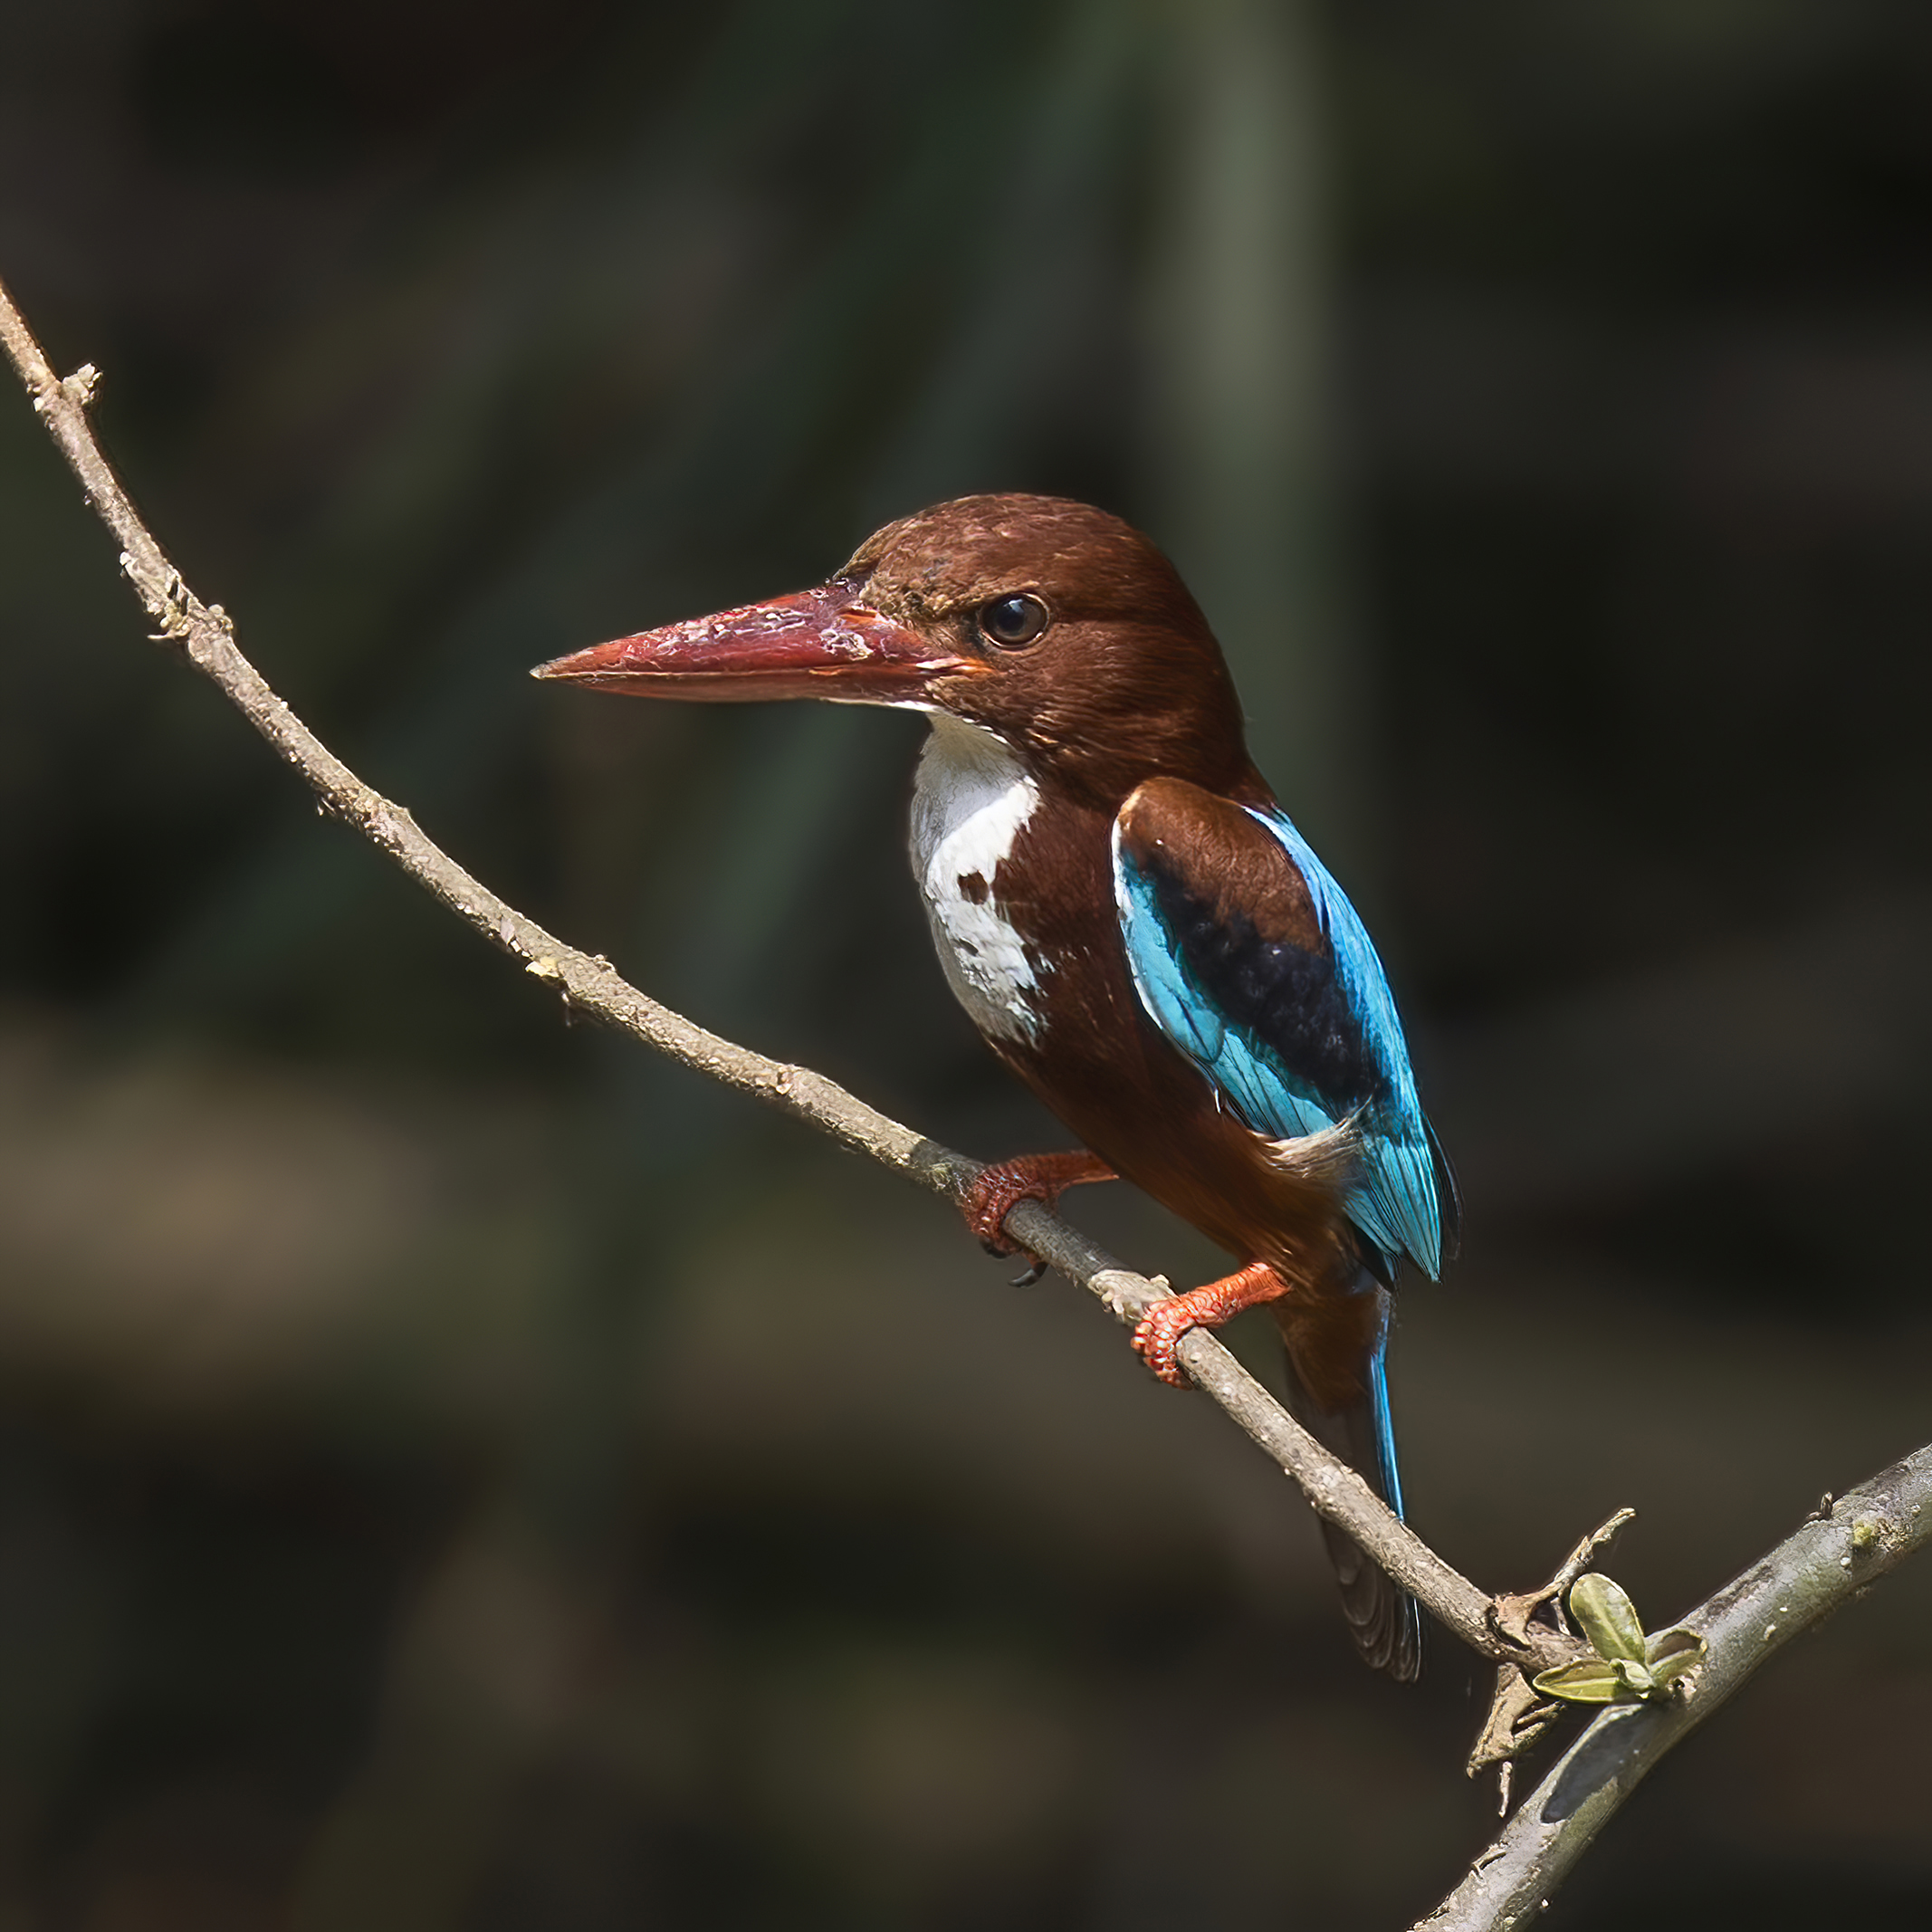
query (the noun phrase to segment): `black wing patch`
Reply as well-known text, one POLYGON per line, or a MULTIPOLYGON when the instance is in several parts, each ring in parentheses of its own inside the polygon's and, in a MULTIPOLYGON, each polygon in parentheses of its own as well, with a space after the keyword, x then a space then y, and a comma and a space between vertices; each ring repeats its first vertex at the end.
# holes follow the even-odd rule
POLYGON ((1334 957, 1306 882, 1282 844, 1237 805, 1175 781, 1153 780, 1130 799, 1120 821, 1123 849, 1151 885, 1155 909, 1189 977, 1223 1019, 1273 1053, 1286 1074, 1337 1118, 1381 1095, 1386 1083, 1372 1058, 1335 969, 1334 957))
POLYGON ((1190 891, 1184 880, 1156 858, 1148 866, 1158 910, 1190 974, 1231 1025, 1243 1028, 1277 1055, 1286 1069, 1340 1114, 1376 1097, 1383 1086, 1369 1058, 1335 972, 1333 956, 1286 940, 1264 940, 1251 919, 1239 912, 1219 915, 1211 903, 1190 891))

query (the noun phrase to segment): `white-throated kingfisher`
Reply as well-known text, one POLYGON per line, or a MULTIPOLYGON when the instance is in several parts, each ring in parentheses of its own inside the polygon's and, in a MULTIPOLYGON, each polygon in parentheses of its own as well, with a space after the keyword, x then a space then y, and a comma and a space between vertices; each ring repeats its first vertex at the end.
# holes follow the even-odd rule
MULTIPOLYGON (((1239 703, 1218 645, 1172 563, 1120 519, 1072 501, 1017 494, 962 498, 888 525, 822 587, 607 643, 544 665, 534 674, 623 693, 708 701, 808 696, 917 710, 932 720, 911 807, 912 863, 951 988, 992 1048, 1084 1143, 1086 1152, 1024 1157, 985 1170, 965 1207, 970 1226, 1000 1252, 1004 1215, 1022 1198, 1053 1203, 1067 1185, 1124 1176, 1211 1238, 1241 1264, 1224 1278, 1160 1304, 1137 1326, 1133 1344, 1161 1378, 1185 1386, 1173 1350, 1181 1334, 1267 1302, 1286 1343, 1290 1408, 1401 1510, 1385 1370, 1392 1286, 1405 1259, 1433 1277, 1456 1243, 1459 1209, 1450 1172, 1421 1110, 1391 989, 1363 923, 1248 760, 1239 703)), ((1353 1638, 1369 1663, 1407 1680, 1420 1661, 1416 1604, 1325 1521, 1353 1638)))

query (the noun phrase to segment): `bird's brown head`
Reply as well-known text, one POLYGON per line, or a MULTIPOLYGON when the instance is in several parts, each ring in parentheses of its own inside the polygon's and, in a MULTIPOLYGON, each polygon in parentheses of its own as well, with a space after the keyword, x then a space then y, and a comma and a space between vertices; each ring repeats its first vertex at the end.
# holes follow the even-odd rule
POLYGON ((1239 790, 1250 778, 1239 703, 1214 637, 1172 563, 1147 540, 1122 521, 1081 502, 1007 493, 958 499, 899 521, 876 532, 824 587, 605 644, 540 666, 535 674, 633 694, 722 701, 805 695, 944 712, 995 733, 1037 771, 1111 807, 1146 777, 1168 772, 1219 790, 1239 790))

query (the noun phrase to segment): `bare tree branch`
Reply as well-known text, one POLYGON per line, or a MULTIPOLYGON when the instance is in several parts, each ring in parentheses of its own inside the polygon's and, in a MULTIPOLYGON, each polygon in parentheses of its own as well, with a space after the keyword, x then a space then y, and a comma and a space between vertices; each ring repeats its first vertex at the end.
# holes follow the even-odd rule
POLYGON ((1708 1651, 1688 1692, 1666 1702, 1608 1707, 1584 1729, 1460 1883, 1414 1932, 1495 1932, 1529 1923, 1601 1829, 1662 1755, 1726 1701, 1771 1655, 1932 1540, 1932 1445, 1889 1467, 1805 1522, 1793 1535, 1678 1621, 1705 1637, 1708 1651))
MULTIPOLYGON (((121 565, 165 641, 215 682, 334 816, 357 827, 411 877, 560 995, 570 1014, 596 1018, 684 1065, 787 1113, 957 1203, 981 1166, 884 1115, 813 1070, 765 1057, 706 1030, 629 985, 603 959, 575 951, 484 887, 424 834, 405 809, 361 781, 301 722, 238 650, 226 613, 193 595, 138 514, 98 445, 86 410, 99 376, 91 366, 59 378, 1 284, 0 340, 91 502, 121 546, 121 565)), ((1932 1525, 1932 1449, 1927 1449, 1856 1491, 1685 1620, 1710 1640, 1710 1653, 1691 1695, 1669 1703, 1609 1710, 1591 1726, 1428 1925, 1433 1927, 1506 1927, 1548 1893, 1655 1759, 1729 1696, 1774 1649, 1921 1545, 1932 1525)), ((1467 1645, 1503 1666, 1506 1685, 1587 1654, 1579 1640, 1528 1615, 1542 1596, 1493 1600, 1449 1565, 1387 1509, 1358 1474, 1315 1442, 1210 1333, 1197 1328, 1182 1337, 1177 1353, 1191 1377, 1299 1487, 1317 1513, 1342 1527, 1467 1645)), ((1169 1291, 1164 1281, 1132 1273, 1037 1202, 1020 1202, 1006 1219, 1014 1239, 1131 1324, 1169 1291)))
MULTIPOLYGON (((708 1031, 631 986, 603 959, 574 950, 491 892, 424 834, 407 811, 363 782, 302 723, 236 647, 232 623, 219 605, 206 606, 189 589, 139 515, 100 447, 86 410, 99 375, 90 365, 63 380, 57 377, 3 284, 0 288, 0 340, 92 505, 122 547, 121 565, 165 640, 220 687, 282 759, 307 780, 325 809, 359 829, 428 892, 558 992, 573 1016, 596 1018, 684 1065, 788 1113, 935 1192, 958 1202, 981 1165, 886 1117, 815 1070, 768 1058, 708 1031)), ((1209 1332, 1191 1330, 1177 1352, 1191 1376, 1298 1485, 1318 1513, 1340 1526, 1465 1643, 1499 1662, 1546 1669, 1575 1657, 1579 1646, 1553 1629, 1534 1626, 1521 1638, 1505 1634, 1491 1621, 1489 1597, 1442 1560, 1382 1504, 1359 1475, 1314 1440, 1209 1332)), ((1166 1284, 1131 1272, 1037 1202, 1022 1202, 1008 1215, 1007 1229, 1025 1248, 1094 1294, 1128 1325, 1169 1291, 1166 1284)))

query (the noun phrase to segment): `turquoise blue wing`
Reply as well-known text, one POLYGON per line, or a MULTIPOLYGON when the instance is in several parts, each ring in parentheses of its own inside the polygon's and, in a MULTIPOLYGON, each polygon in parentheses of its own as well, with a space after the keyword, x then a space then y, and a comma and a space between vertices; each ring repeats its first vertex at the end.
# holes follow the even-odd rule
POLYGON ((1278 811, 1240 806, 1174 779, 1154 779, 1136 789, 1114 825, 1114 876, 1122 935, 1137 994, 1156 1026, 1214 1085, 1240 1120, 1270 1138, 1299 1138, 1347 1124, 1360 1151, 1343 1203, 1349 1217, 1392 1266, 1406 1254, 1433 1277, 1439 1271, 1454 1198, 1418 1100, 1401 1022, 1380 961, 1354 908, 1290 821, 1278 811))

